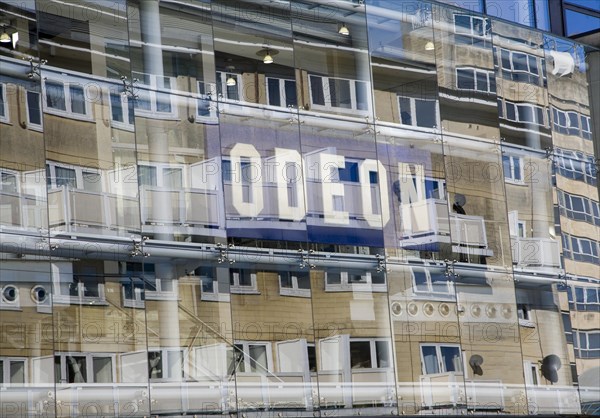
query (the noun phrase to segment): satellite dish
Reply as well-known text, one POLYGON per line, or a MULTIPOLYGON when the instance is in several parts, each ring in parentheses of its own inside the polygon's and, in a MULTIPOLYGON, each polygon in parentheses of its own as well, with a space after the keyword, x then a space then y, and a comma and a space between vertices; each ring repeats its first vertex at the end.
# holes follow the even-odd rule
POLYGON ((542 375, 548 380, 552 383, 558 382, 558 376, 557 372, 561 367, 561 363, 560 358, 556 355, 552 354, 543 358, 541 368, 542 375))
POLYGON ((479 376, 483 375, 483 371, 481 367, 484 361, 482 356, 475 354, 471 356, 469 360, 469 364, 474 374, 479 376))

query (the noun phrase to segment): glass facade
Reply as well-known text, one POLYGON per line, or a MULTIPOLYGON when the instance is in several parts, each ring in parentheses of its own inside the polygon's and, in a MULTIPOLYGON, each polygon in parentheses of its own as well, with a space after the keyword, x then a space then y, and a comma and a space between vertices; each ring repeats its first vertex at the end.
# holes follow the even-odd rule
MULTIPOLYGON (((319 1, 80 0, 0 2, 0 367, 0 415, 20 417, 157 416, 238 415, 242 417, 464 414, 534 415, 598 413, 600 353, 600 214, 593 142, 597 117, 589 100, 594 70, 588 59, 599 51, 525 26, 479 14, 484 5, 476 0, 467 8, 411 0, 319 1)), ((514 21, 535 27, 525 13, 514 21)), ((534 2, 521 0, 519 7, 535 7, 534 2)))

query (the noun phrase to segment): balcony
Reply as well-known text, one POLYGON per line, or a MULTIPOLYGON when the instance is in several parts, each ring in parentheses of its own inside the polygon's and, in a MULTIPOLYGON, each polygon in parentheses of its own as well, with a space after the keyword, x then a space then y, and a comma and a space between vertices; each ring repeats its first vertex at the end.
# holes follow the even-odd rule
POLYGON ((541 268, 554 269, 561 269, 560 256, 560 251, 559 242, 551 239, 537 238, 512 238, 512 252, 513 262, 518 268, 527 269, 537 269, 541 268))
POLYGON ((32 195, 21 194, 3 191, 0 191, 0 225, 28 229, 36 230, 46 225, 47 210, 46 203, 42 198, 32 195))
POLYGON ((474 380, 464 379, 463 373, 450 372, 444 373, 420 375, 422 406, 427 409, 440 408, 452 408, 461 407, 473 410, 493 410, 500 411, 504 410, 504 386, 500 380, 474 380))
POLYGON ((400 244, 402 248, 411 249, 424 249, 437 243, 451 243, 453 252, 464 254, 490 256, 494 254, 488 248, 488 243, 484 217, 465 215, 453 213, 448 214, 447 201, 437 199, 428 199, 419 202, 400 205, 402 223, 400 244))

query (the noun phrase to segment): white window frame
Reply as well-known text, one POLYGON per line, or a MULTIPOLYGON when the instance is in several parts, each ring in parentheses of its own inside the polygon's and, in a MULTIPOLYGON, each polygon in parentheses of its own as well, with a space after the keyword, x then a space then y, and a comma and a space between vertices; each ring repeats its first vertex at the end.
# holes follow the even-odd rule
MULTIPOLYGON (((590 341, 589 334, 600 334, 600 331, 596 330, 573 330, 573 333, 578 335, 574 336, 574 341, 578 341, 576 346, 579 351, 588 351, 586 352, 599 351, 600 353, 600 348, 590 348, 590 341), (586 346, 585 348, 581 348, 580 337, 583 334, 586 346)), ((599 358, 595 356, 593 357, 584 357, 587 358, 599 358)))
POLYGON ((230 302, 230 293, 225 293, 219 292, 219 286, 218 277, 212 277, 201 275, 199 276, 200 282, 201 301, 226 302, 230 302), (208 280, 212 281, 212 292, 205 292, 203 284, 204 280, 208 280))
POLYGON ((447 292, 439 292, 433 290, 433 282, 431 276, 431 272, 429 268, 425 267, 411 267, 411 279, 413 287, 412 288, 413 297, 418 298, 422 298, 430 300, 432 299, 437 300, 442 300, 453 299, 455 294, 455 287, 453 282, 449 280, 447 282, 447 292), (426 282, 428 290, 425 291, 421 290, 417 290, 416 279, 414 272, 414 268, 423 269, 426 277, 426 282))
POLYGON ((274 367, 272 351, 272 343, 263 341, 235 341, 234 344, 236 346, 241 345, 243 351, 244 371, 238 371, 237 368, 237 356, 239 352, 237 348, 233 348, 233 359, 236 363, 234 366, 235 373, 250 374, 261 374, 270 373, 274 371, 274 367), (250 346, 261 346, 265 347, 266 354, 267 358, 267 370, 263 371, 265 373, 249 371, 251 369, 250 354, 250 346))
MULTIPOLYGON (((154 168, 156 171, 156 185, 140 185, 144 187, 165 188, 165 170, 174 169, 180 170, 181 174, 181 181, 182 183, 181 188, 186 189, 188 188, 187 175, 187 166, 184 164, 158 163, 143 161, 138 161, 136 168, 137 177, 139 178, 139 172, 138 167, 141 166, 154 168)), ((179 188, 174 190, 180 190, 179 188)), ((170 188, 167 190, 171 190, 170 188)))
POLYGON ((6 386, 23 385, 29 383, 28 362, 28 358, 24 357, 14 357, 10 356, 4 357, 0 357, 0 362, 3 366, 2 368, 3 372, 2 381, 4 383, 0 383, 0 386, 6 386), (17 362, 23 363, 24 375, 24 383, 14 383, 10 381, 10 363, 17 362))
POLYGON ((466 370, 465 354, 460 345, 460 344, 433 343, 432 343, 420 343, 419 346, 420 359, 422 368, 422 375, 428 375, 425 364, 422 347, 427 346, 432 346, 436 348, 436 357, 438 361, 438 365, 439 373, 452 373, 463 374, 466 379, 467 375, 466 370), (458 371, 453 371, 449 372, 445 370, 445 366, 442 361, 441 350, 442 347, 458 348, 460 354, 461 366, 462 370, 458 371))
POLYGON ((98 353, 94 352, 90 353, 86 352, 85 353, 79 352, 56 352, 53 357, 53 362, 55 357, 60 357, 60 376, 55 376, 55 380, 58 380, 58 384, 84 385, 92 383, 96 383, 93 374, 93 358, 111 358, 112 382, 99 382, 102 384, 116 383, 116 355, 111 353, 98 353), (86 382, 76 383, 70 383, 66 381, 67 375, 67 357, 85 357, 86 361, 86 382))
POLYGON ((367 115, 371 113, 370 92, 370 82, 361 80, 356 80, 338 77, 332 77, 315 74, 308 74, 308 89, 310 98, 311 108, 312 109, 324 111, 336 111, 354 114, 363 114, 367 115), (337 80, 348 81, 350 86, 350 108, 341 107, 332 105, 331 100, 331 95, 329 87, 329 80, 337 80), (313 78, 320 78, 325 105, 315 104, 312 92, 312 86, 313 78), (356 95, 356 83, 364 83, 366 91, 367 109, 358 109, 358 105, 356 95))
POLYGON ((509 50, 501 47, 500 52, 500 64, 502 69, 509 71, 513 73, 519 73, 528 74, 532 75, 536 77, 543 77, 543 75, 532 71, 529 60, 532 56, 536 61, 537 66, 540 73, 543 63, 539 61, 537 56, 525 52, 519 51, 509 50), (515 69, 513 58, 513 54, 521 54, 526 56, 527 70, 515 69), (502 51, 508 52, 509 56, 510 68, 504 67, 504 63, 502 59, 502 51))
POLYGON ((43 129, 44 113, 44 109, 42 103, 42 97, 43 95, 39 92, 27 90, 25 93, 26 111, 28 128, 32 130, 39 131, 41 132, 43 129), (29 93, 37 96, 39 113, 40 113, 40 122, 39 124, 31 122, 31 119, 29 103, 29 93))
POLYGON ((325 292, 342 292, 355 291, 378 292, 387 292, 387 277, 385 283, 381 284, 372 284, 372 273, 369 271, 360 271, 362 282, 350 282, 349 279, 350 271, 341 271, 340 274, 341 283, 329 283, 329 279, 328 272, 325 272, 325 292))
POLYGON ((145 294, 144 283, 141 278, 131 278, 131 280, 128 279, 129 283, 121 283, 121 289, 123 305, 124 307, 135 308, 145 308, 145 294), (127 284, 131 284, 133 287, 133 292, 134 298, 132 299, 126 297, 125 286, 127 284), (138 280, 142 283, 142 288, 136 287, 134 281, 138 280))
POLYGON ((228 102, 237 103, 245 100, 242 95, 243 91, 242 86, 242 78, 241 74, 232 72, 222 71, 216 71, 216 83, 219 84, 221 92, 218 97, 218 101, 223 102, 228 102), (227 88, 230 87, 226 85, 227 77, 229 75, 236 79, 236 86, 237 91, 238 99, 233 99, 228 97, 227 88))
POLYGON ((9 105, 7 101, 7 84, 5 83, 0 83, 1 90, 0 93, 1 107, 4 115, 0 115, 0 122, 3 123, 10 123, 9 105))
MULTIPOLYGON (((311 298, 311 291, 310 286, 308 289, 304 288, 299 288, 298 282, 298 278, 294 272, 285 272, 278 275, 279 287, 281 296, 306 297, 311 298), (282 283, 282 274, 286 274, 290 276, 292 287, 284 287, 282 283)), ((310 280, 310 274, 309 276, 309 282, 310 280)))
POLYGON ((258 290, 257 281, 257 273, 255 272, 250 273, 251 285, 241 285, 239 276, 243 271, 243 269, 230 269, 230 293, 241 294, 261 294, 258 290))
POLYGON ((20 310, 20 292, 19 288, 16 284, 10 283, 5 283, 0 285, 0 310, 20 310), (15 288, 16 297, 14 301, 10 301, 5 298, 4 292, 7 287, 15 288))
POLYGON ((497 91, 491 89, 492 84, 490 80, 493 80, 495 85, 495 72, 474 67, 457 67, 455 70, 456 82, 456 86, 457 90, 470 91, 474 91, 486 93, 494 93, 497 91), (473 79, 474 89, 462 88, 459 87, 459 71, 471 71, 473 79), (487 83, 487 89, 483 90, 478 88, 478 80, 477 73, 486 75, 487 83))
POLYGON ((533 319, 531 308, 528 304, 518 303, 517 306, 517 310, 518 322, 520 326, 532 328, 535 327, 535 323, 533 319))
POLYGON ((180 381, 187 380, 187 376, 189 376, 188 352, 186 348, 177 347, 163 348, 155 348, 149 347, 147 351, 148 373, 151 373, 149 362, 149 354, 158 352, 161 356, 162 368, 162 377, 158 378, 147 377, 150 382, 180 381), (181 353, 182 367, 182 376, 171 376, 168 366, 168 357, 170 352, 177 352, 181 353))
MULTIPOLYGON (((98 169, 79 166, 70 165, 56 162, 52 161, 48 161, 47 163, 49 174, 47 181, 50 188, 57 188, 62 186, 57 186, 56 181, 57 176, 56 173, 56 167, 73 170, 75 173, 76 189, 85 190, 84 184, 85 186, 84 176, 91 174, 100 176, 99 179, 101 181, 102 172, 98 169)), ((101 184, 100 190, 102 190, 102 186, 101 184)))
POLYGON ((600 257, 600 255, 598 251, 598 244, 596 241, 589 239, 570 235, 570 239, 573 240, 573 239, 577 240, 577 244, 579 251, 576 252, 571 241, 571 252, 574 254, 578 254, 583 256, 587 256, 591 257, 598 258, 600 257), (581 252, 582 248, 581 242, 586 241, 590 243, 590 253, 581 252), (595 247, 596 249, 596 254, 594 254, 592 248, 595 247))
MULTIPOLYGON (((510 173, 504 173, 504 181, 507 182, 517 184, 525 184, 524 167, 524 158, 521 156, 508 154, 504 154, 502 158, 507 157, 509 158, 510 173), (519 164, 518 169, 520 178, 516 178, 516 170, 515 159, 519 159, 519 164)), ((504 169, 504 161, 502 161, 503 167, 504 169)))
MULTIPOLYGON (((130 131, 134 131, 134 122, 133 124, 129 122, 130 117, 129 98, 125 93, 121 92, 121 93, 109 90, 108 95, 108 101, 110 109, 111 125, 114 128, 130 131), (117 121, 113 119, 113 107, 112 98, 113 94, 115 97, 116 95, 120 96, 121 106, 121 113, 124 121, 117 121)), ((134 113, 133 117, 135 118, 135 112, 132 105, 131 111, 134 113)))
POLYGON ((352 360, 351 355, 351 347, 352 343, 357 342, 370 342, 370 351, 371 365, 375 367, 367 368, 359 367, 353 368, 351 366, 352 372, 360 371, 385 370, 392 369, 394 358, 393 359, 394 353, 392 349, 392 345, 390 340, 385 338, 350 338, 348 347, 349 351, 348 357, 351 365, 352 360), (384 342, 388 346, 388 350, 390 365, 385 367, 381 366, 378 357, 377 359, 376 342, 384 342))
POLYGON ((539 367, 538 364, 530 361, 524 361, 525 379, 525 384, 533 386, 538 386, 541 384, 540 379, 539 367), (535 382, 534 380, 535 377, 535 382))
POLYGON ((467 14, 455 13, 453 18, 454 28, 454 33, 458 35, 464 35, 476 38, 485 39, 491 39, 491 25, 488 25, 489 19, 484 17, 476 16, 467 14), (465 29, 461 27, 456 24, 456 16, 465 16, 470 18, 470 29, 469 33, 464 32, 460 31, 465 29), (484 34, 480 35, 475 33, 473 22, 474 20, 478 20, 482 21, 483 26, 484 30, 484 34), (460 28, 462 30, 456 30, 460 28))
POLYGON ((175 77, 160 76, 165 80, 169 81, 169 87, 158 88, 157 75, 137 72, 132 72, 133 78, 138 78, 139 82, 134 85, 134 91, 138 98, 134 104, 134 111, 135 115, 147 118, 166 120, 177 120, 177 105, 171 93, 175 86, 176 81, 175 77), (158 111, 158 104, 159 95, 164 95, 168 97, 170 108, 170 112, 158 111), (137 102, 141 94, 147 94, 147 100, 150 105, 150 109, 144 109, 139 106, 137 102), (143 83, 146 78, 150 84, 143 83))
POLYGON ((153 275, 148 274, 144 276, 144 282, 153 282, 156 290, 149 290, 145 284, 145 293, 144 291, 145 300, 178 300, 178 279, 162 278, 157 278, 153 275), (172 290, 163 290, 163 281, 172 281, 172 290))
POLYGON ((0 169, 0 191, 4 191, 6 193, 14 193, 19 194, 21 189, 20 180, 20 173, 16 171, 8 169, 4 168, 0 169), (12 176, 15 178, 15 182, 16 190, 14 191, 4 190, 5 187, 2 181, 1 175, 5 175, 12 176))
POLYGON ((598 289, 590 287, 591 286, 574 286, 573 293, 573 303, 576 305, 580 305, 582 304, 587 305, 599 305, 600 307, 600 292, 598 289), (588 301, 587 289, 591 289, 596 290, 597 294, 597 300, 595 301, 588 301), (583 290, 583 302, 581 302, 577 301, 576 294, 576 289, 579 289, 578 288, 583 290))
POLYGON ((197 98, 195 99, 196 107, 195 121, 201 123, 218 123, 217 110, 217 105, 216 88, 213 83, 206 83, 202 81, 197 81, 197 98), (199 105, 200 101, 208 101, 209 105, 209 115, 200 115, 200 107, 199 105), (203 88, 209 92, 201 93, 200 92, 203 88))
POLYGON ((400 119, 399 123, 403 126, 411 126, 416 128, 429 130, 433 130, 437 129, 440 125, 440 113, 438 100, 435 99, 417 98, 399 95, 397 95, 397 100, 398 110, 400 115, 400 119), (435 115, 436 125, 433 127, 422 126, 418 125, 418 114, 416 110, 416 100, 424 101, 435 102, 435 115), (409 112, 411 116, 411 123, 410 125, 402 123, 402 119, 401 114, 404 109, 401 108, 400 101, 401 97, 403 99, 408 99, 410 102, 410 108, 409 112))
MULTIPOLYGON (((96 297, 85 296, 84 282, 77 282, 77 296, 73 296, 69 293, 63 295, 60 280, 60 276, 58 273, 53 279, 53 291, 52 298, 53 302, 60 304, 95 304, 104 305, 106 304, 105 291, 105 282, 98 282, 98 296, 96 297)), ((72 277, 73 281, 69 282, 69 284, 75 283, 75 273, 72 277)))
POLYGON ((581 134, 584 139, 592 140, 591 123, 591 118, 582 114, 580 116, 580 120, 581 134), (584 120, 587 127, 587 129, 584 129, 584 120))
POLYGON ((285 88, 285 82, 294 82, 294 88, 297 88, 296 81, 295 79, 289 79, 274 77, 266 77, 265 80, 267 103, 269 106, 273 106, 284 109, 295 110, 297 106, 297 104, 290 107, 283 105, 275 105, 271 103, 270 104, 269 83, 270 80, 277 80, 279 88, 279 95, 280 103, 284 104, 287 102, 287 98, 285 88))
POLYGON ((503 118, 514 122, 532 124, 545 127, 549 126, 546 120, 547 114, 544 110, 542 106, 535 105, 530 103, 522 102, 517 102, 505 101, 504 105, 503 114, 503 118), (534 116, 534 120, 526 120, 521 118, 520 108, 525 107, 531 108, 531 112, 534 116), (513 106, 514 110, 514 118, 509 118, 507 110, 508 106, 513 106), (537 108, 538 109, 542 110, 542 121, 537 120, 538 116, 537 108))
POLYGON ((91 103, 86 96, 86 92, 85 83, 72 80, 68 78, 51 77, 49 78, 42 78, 42 84, 43 98, 42 107, 43 111, 47 113, 68 118, 88 121, 92 121, 94 120, 91 103), (47 102, 47 83, 56 84, 61 84, 63 92, 65 104, 65 109, 58 109, 49 106, 47 102), (85 112, 84 114, 77 113, 72 110, 73 105, 70 88, 71 85, 77 86, 82 88, 84 97, 83 101, 85 112))

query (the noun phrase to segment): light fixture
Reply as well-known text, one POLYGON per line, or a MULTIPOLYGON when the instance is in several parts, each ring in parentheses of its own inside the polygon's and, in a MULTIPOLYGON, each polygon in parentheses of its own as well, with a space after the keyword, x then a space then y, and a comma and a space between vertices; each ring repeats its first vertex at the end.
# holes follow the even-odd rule
POLYGON ((269 48, 264 48, 262 49, 256 53, 256 55, 263 58, 263 63, 266 64, 270 64, 274 62, 273 56, 277 55, 279 51, 269 48))
POLYGON ((1 35, 0 36, 0 43, 8 43, 12 41, 12 40, 11 36, 7 33, 6 29, 3 26, 3 31, 1 35))
POLYGON ((425 45, 424 49, 427 51, 431 51, 434 50, 434 43, 432 41, 428 41, 425 45))
POLYGON ((235 86, 237 85, 237 81, 233 74, 230 73, 236 68, 232 65, 228 65, 226 68, 227 72, 228 70, 226 81, 226 85, 229 86, 235 86))
POLYGON ((349 30, 346 26, 345 24, 342 24, 338 31, 338 33, 344 36, 348 36, 350 35, 350 31, 349 30))

